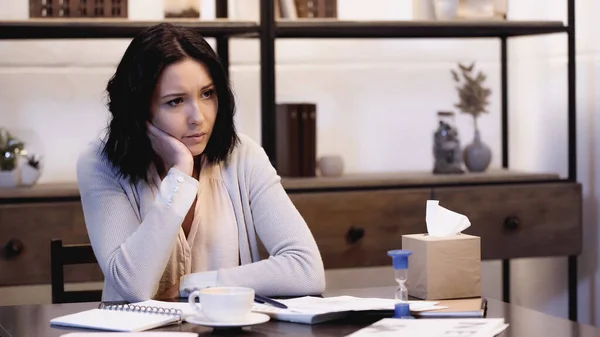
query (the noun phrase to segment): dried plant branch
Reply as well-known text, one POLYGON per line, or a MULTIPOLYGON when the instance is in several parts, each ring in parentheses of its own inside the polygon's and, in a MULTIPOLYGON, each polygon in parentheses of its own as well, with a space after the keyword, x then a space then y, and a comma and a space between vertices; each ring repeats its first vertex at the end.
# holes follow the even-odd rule
POLYGON ((489 97, 491 94, 491 90, 483 86, 483 84, 488 77, 480 71, 475 76, 473 73, 475 62, 468 66, 459 63, 460 76, 456 70, 451 70, 451 72, 453 79, 457 84, 456 88, 459 98, 459 102, 454 105, 456 108, 460 109, 461 112, 471 114, 475 119, 484 113, 488 113, 486 108, 489 103, 489 97))

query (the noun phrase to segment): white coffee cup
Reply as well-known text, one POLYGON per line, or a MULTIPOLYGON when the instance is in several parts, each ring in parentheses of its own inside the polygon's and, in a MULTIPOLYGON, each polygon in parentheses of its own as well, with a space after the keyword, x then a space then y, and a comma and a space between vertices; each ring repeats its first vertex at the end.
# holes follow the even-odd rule
POLYGON ((189 295, 188 300, 189 304, 198 312, 203 314, 212 321, 217 322, 225 322, 244 321, 250 312, 253 305, 255 293, 253 289, 244 287, 214 287, 194 291, 189 295), (200 305, 195 301, 198 297, 200 301, 200 305))

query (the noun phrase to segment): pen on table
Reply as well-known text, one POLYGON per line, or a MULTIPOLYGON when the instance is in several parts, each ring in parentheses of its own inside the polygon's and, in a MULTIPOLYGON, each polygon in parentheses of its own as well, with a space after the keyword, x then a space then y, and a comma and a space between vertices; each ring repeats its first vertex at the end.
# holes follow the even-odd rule
MULTIPOLYGON (((268 297, 257 294, 255 294, 255 296, 254 301, 261 304, 268 304, 278 308, 287 309, 289 308, 284 304, 268 297)), ((196 290, 200 290, 200 288, 185 288, 184 291, 188 293, 188 295, 192 293, 192 292, 196 290)))
POLYGON ((267 304, 269 304, 276 307, 284 309, 285 309, 289 308, 284 304, 278 301, 272 299, 268 297, 257 294, 255 294, 255 302, 267 304))

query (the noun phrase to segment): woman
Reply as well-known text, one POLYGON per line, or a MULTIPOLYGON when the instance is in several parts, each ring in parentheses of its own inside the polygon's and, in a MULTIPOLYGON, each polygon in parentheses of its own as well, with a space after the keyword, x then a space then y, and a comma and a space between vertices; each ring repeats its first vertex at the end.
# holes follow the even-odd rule
POLYGON ((325 287, 323 264, 312 234, 280 184, 280 179, 262 148, 248 137, 236 134, 233 117, 235 107, 233 95, 223 69, 210 45, 193 31, 166 23, 149 28, 133 39, 107 86, 108 106, 112 116, 105 140, 93 143, 80 155, 77 165, 77 176, 89 238, 105 277, 103 301, 125 300, 135 302, 156 298, 171 298, 188 294, 183 290, 211 286, 247 286, 264 295, 301 295, 321 293, 325 287), (267 260, 259 259, 259 239, 271 256, 267 260))

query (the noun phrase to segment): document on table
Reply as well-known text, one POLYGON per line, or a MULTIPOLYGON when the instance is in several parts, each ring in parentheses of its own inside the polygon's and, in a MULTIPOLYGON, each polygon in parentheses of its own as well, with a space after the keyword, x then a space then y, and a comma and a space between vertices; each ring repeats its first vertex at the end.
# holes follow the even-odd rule
POLYGON ((385 318, 355 332, 346 336, 348 337, 410 337, 414 336, 441 337, 457 337, 461 336, 478 337, 493 337, 503 332, 508 326, 502 318, 483 318, 461 319, 405 319, 385 318))
MULTIPOLYGON (((327 297, 323 298, 319 297, 306 296, 291 299, 277 300, 289 307, 286 309, 276 308, 270 305, 256 304, 253 307, 253 311, 267 314, 274 319, 299 323, 310 324, 314 324, 335 319, 344 318, 349 312, 366 311, 386 311, 393 312, 395 305, 399 301, 394 299, 372 298, 363 298, 348 296, 327 297)), ((411 311, 417 311, 441 309, 446 307, 435 305, 439 302, 425 301, 409 301, 411 311)))
POLYGON ((186 332, 164 331, 147 331, 145 332, 72 332, 60 336, 63 337, 198 337, 198 334, 193 332, 186 332))

